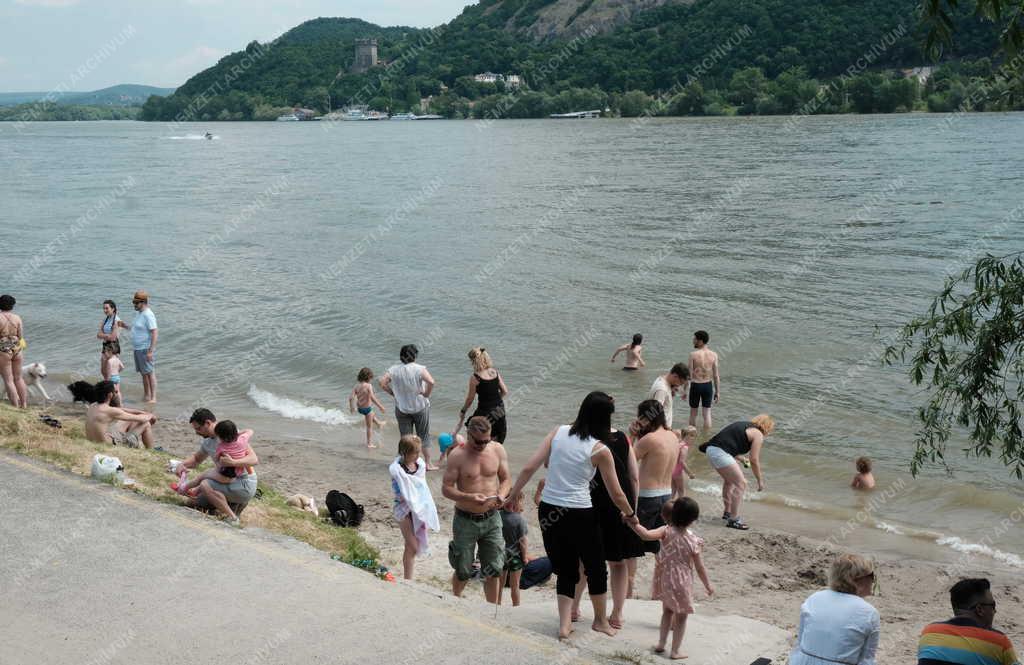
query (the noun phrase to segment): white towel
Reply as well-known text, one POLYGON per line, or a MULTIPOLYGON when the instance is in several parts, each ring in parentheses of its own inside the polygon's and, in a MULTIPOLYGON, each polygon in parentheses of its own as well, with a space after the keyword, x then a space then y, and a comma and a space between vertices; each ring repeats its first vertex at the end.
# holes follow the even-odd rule
POLYGON ((401 521, 411 513, 413 526, 418 543, 417 556, 429 555, 428 528, 436 532, 440 529, 438 514, 430 489, 426 481, 426 465, 422 458, 417 460, 418 466, 416 474, 410 474, 403 469, 401 457, 397 457, 389 467, 395 499, 394 514, 396 520, 401 521))

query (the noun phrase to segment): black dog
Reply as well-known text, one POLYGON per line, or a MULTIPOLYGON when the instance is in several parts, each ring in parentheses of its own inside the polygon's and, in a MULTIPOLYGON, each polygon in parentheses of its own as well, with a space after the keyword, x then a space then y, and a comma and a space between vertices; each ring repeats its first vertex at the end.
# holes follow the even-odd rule
POLYGON ((66 386, 68 390, 71 394, 74 402, 95 403, 96 401, 94 384, 83 381, 77 381, 66 386))

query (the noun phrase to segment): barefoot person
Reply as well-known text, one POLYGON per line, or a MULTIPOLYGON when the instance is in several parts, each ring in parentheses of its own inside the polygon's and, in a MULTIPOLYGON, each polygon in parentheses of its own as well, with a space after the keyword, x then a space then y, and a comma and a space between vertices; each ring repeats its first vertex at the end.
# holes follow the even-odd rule
POLYGON ((453 438, 457 435, 462 426, 462 420, 476 397, 478 406, 473 415, 486 417, 491 422, 491 439, 504 445, 507 433, 507 426, 505 409, 503 398, 508 395, 509 391, 499 373, 493 366, 490 356, 483 347, 470 349, 468 356, 472 364, 474 372, 469 379, 468 391, 456 426, 451 433, 453 438))
POLYGON ((123 325, 122 321, 117 314, 116 304, 111 300, 104 300, 102 306, 104 318, 101 322, 96 336, 101 342, 101 375, 104 380, 110 380, 108 368, 108 353, 119 356, 121 352, 119 341, 120 330, 123 325))
POLYGON ((87 438, 91 441, 133 448, 152 448, 154 443, 152 428, 156 421, 156 416, 146 412, 112 406, 111 402, 116 393, 115 386, 111 381, 101 381, 95 385, 95 397, 97 402, 90 405, 87 410, 85 432, 87 438))
POLYGON ((567 639, 572 631, 572 609, 581 560, 584 569, 594 612, 593 630, 611 635, 617 632, 609 623, 606 610, 608 576, 597 515, 592 506, 590 488, 594 475, 599 471, 611 499, 626 521, 636 523, 635 513, 618 481, 612 454, 602 441, 610 439, 614 401, 604 392, 592 392, 584 399, 573 424, 559 427, 550 433, 524 467, 509 495, 517 496, 541 466, 548 467, 538 512, 544 546, 557 578, 556 584, 560 639, 567 639))
POLYGON ((722 494, 724 505, 723 519, 727 522, 726 526, 736 529, 747 530, 748 526, 739 518, 739 509, 748 484, 737 458, 748 454, 752 471, 757 481, 757 491, 764 491, 765 485, 760 460, 760 454, 765 438, 774 430, 774 421, 768 414, 761 414, 748 421, 735 422, 724 428, 708 441, 700 446, 699 450, 706 454, 710 463, 723 479, 722 494))
POLYGON ((632 340, 632 342, 618 347, 611 358, 610 362, 614 363, 619 354, 624 353, 626 354, 623 370, 634 371, 646 366, 642 356, 643 344, 643 336, 640 334, 634 334, 632 340))
MULTIPOLYGON (((666 524, 662 518, 662 508, 672 497, 672 475, 679 457, 680 446, 678 437, 667 425, 662 405, 657 400, 645 400, 638 405, 637 419, 634 425, 635 433, 638 438, 634 447, 639 469, 639 487, 637 509, 637 516, 641 525, 648 530, 658 529, 666 524)), ((645 551, 657 554, 660 548, 660 539, 645 541, 645 551)))
POLYGON ((419 556, 425 556, 430 552, 428 530, 439 531, 438 515, 432 494, 426 479, 426 463, 420 456, 421 445, 419 438, 413 434, 400 437, 398 448, 398 455, 389 467, 394 498, 393 515, 398 524, 404 541, 403 564, 403 577, 408 580, 414 579, 415 559, 419 556))
POLYGON ((439 468, 431 464, 429 423, 430 413, 430 395, 434 388, 435 382, 429 371, 422 365, 415 362, 418 355, 418 348, 411 344, 402 347, 400 351, 401 364, 392 366, 381 378, 379 384, 383 390, 395 398, 395 416, 398 424, 400 435, 415 434, 421 439, 422 453, 427 465, 427 470, 435 470, 439 468))
POLYGON ((712 427, 712 405, 719 403, 721 387, 719 372, 719 355, 708 347, 709 336, 706 331, 700 330, 694 334, 693 345, 695 349, 689 356, 689 368, 691 382, 689 388, 689 401, 690 409, 689 426, 695 426, 697 421, 698 409, 703 409, 703 423, 705 431, 712 427))
POLYGON ((378 447, 372 441, 372 432, 374 427, 381 428, 385 423, 374 415, 373 410, 375 404, 383 415, 385 408, 374 392, 372 384, 373 373, 370 368, 362 367, 357 376, 357 382, 350 394, 348 400, 350 412, 358 411, 365 419, 366 445, 369 450, 378 447))
POLYGON ((22 353, 24 333, 22 321, 20 317, 12 312, 16 302, 13 296, 5 294, 0 296, 0 378, 4 385, 9 399, 15 408, 27 408, 27 387, 22 376, 22 353))
POLYGON ((673 424, 673 399, 679 391, 685 399, 690 376, 689 369, 681 363, 676 363, 668 373, 661 375, 653 382, 648 395, 648 399, 656 400, 662 405, 665 417, 666 426, 671 429, 673 424))
MULTIPOLYGON (((235 467, 235 475, 230 483, 218 483, 212 480, 205 480, 199 485, 200 492, 197 497, 187 500, 186 505, 203 510, 213 508, 230 520, 232 516, 238 518, 231 506, 245 506, 255 495, 258 479, 253 467, 258 464, 258 459, 250 447, 250 454, 241 459, 230 461, 242 465, 235 467)), ((187 469, 194 469, 208 458, 217 464, 216 451, 220 444, 216 432, 218 422, 214 414, 208 409, 200 408, 195 410, 190 418, 190 424, 193 430, 198 436, 203 437, 198 450, 180 463, 187 469)))
POLYGON ((142 375, 144 391, 143 401, 150 403, 156 402, 156 388, 157 384, 154 365, 158 334, 156 317, 149 306, 149 295, 144 291, 137 291, 133 297, 133 305, 137 313, 131 328, 131 333, 134 351, 134 358, 136 370, 142 375))
POLYGON ((453 538, 449 547, 449 561, 454 571, 452 578, 453 595, 460 597, 473 572, 474 554, 478 549, 481 573, 485 576, 484 589, 487 602, 497 605, 504 562, 505 543, 502 520, 498 510, 502 504, 501 497, 508 496, 511 483, 506 452, 503 446, 491 441, 489 420, 481 416, 474 416, 467 427, 468 440, 465 446, 457 448, 449 454, 442 484, 443 496, 454 501, 456 506, 453 521, 453 538))

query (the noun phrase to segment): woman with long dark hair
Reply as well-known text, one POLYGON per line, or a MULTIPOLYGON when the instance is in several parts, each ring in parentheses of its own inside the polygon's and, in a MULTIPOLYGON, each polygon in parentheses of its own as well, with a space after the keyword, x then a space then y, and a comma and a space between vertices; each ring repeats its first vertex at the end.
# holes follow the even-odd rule
POLYGON ((626 358, 623 370, 637 370, 642 367, 645 367, 645 363, 642 357, 643 343, 643 336, 640 334, 634 334, 631 343, 618 347, 611 358, 613 364, 620 353, 626 353, 626 358))
POLYGON ((635 524, 635 513, 618 481, 613 454, 603 442, 611 439, 611 417, 614 412, 614 400, 604 392, 592 392, 583 400, 574 424, 560 426, 550 433, 524 467, 508 496, 516 497, 542 465, 548 468, 538 514, 545 549, 557 578, 556 584, 560 639, 566 639, 572 631, 572 609, 575 586, 579 579, 579 563, 583 564, 594 612, 593 630, 610 635, 617 633, 608 620, 606 602, 608 579, 599 520, 592 504, 590 486, 598 470, 611 500, 620 511, 620 518, 635 524))
POLYGON ((108 363, 103 353, 109 351, 111 355, 119 356, 121 352, 119 342, 120 329, 123 325, 117 313, 117 306, 113 300, 104 300, 102 305, 104 316, 96 336, 102 342, 101 349, 101 375, 104 380, 110 380, 107 367, 108 363))

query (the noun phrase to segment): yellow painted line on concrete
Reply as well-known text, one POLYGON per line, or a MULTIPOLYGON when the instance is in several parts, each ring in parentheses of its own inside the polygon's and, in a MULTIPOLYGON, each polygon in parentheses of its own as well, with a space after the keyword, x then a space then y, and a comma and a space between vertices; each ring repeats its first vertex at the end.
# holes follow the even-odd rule
MULTIPOLYGON (((340 571, 288 552, 279 547, 274 547, 248 539, 236 540, 244 534, 233 528, 216 524, 208 519, 182 515, 166 506, 125 491, 115 489, 102 489, 100 485, 84 481, 85 477, 76 475, 69 471, 58 471, 40 462, 28 462, 8 454, 0 455, 0 460, 29 472, 58 480, 67 485, 73 485, 95 493, 108 493, 108 496, 126 505, 171 518, 180 524, 223 541, 232 539, 250 549, 291 563, 327 579, 338 579, 340 571)), ((481 622, 471 617, 444 607, 434 608, 462 625, 485 631, 499 637, 524 644, 537 651, 549 654, 563 654, 562 649, 554 645, 538 643, 517 632, 509 632, 491 624, 481 622)))

